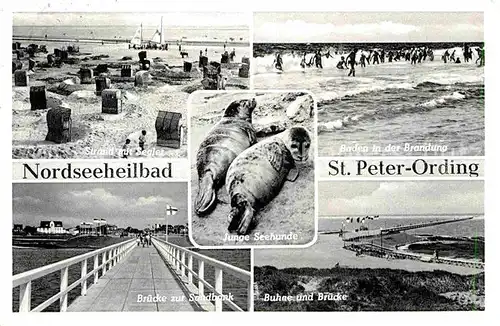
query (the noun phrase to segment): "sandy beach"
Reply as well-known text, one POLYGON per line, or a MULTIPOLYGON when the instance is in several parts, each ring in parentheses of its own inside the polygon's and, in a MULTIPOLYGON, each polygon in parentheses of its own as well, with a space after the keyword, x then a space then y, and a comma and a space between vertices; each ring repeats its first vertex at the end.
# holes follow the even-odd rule
MULTIPOLYGON (((236 245, 240 246, 251 245, 268 245, 307 244, 313 240, 315 231, 314 202, 314 179, 313 154, 316 148, 313 138, 308 160, 301 165, 299 178, 294 182, 285 182, 281 192, 266 206, 259 212, 260 220, 256 228, 251 232, 250 241, 223 241, 228 226, 227 217, 230 210, 229 200, 225 186, 217 193, 220 201, 215 209, 209 216, 201 218, 196 215, 193 208, 192 219, 192 238, 199 245, 236 245), (281 240, 255 241, 252 237, 256 232, 262 235, 277 234, 286 234, 292 232, 299 236, 296 240, 281 240)), ((190 157, 192 185, 191 194, 193 201, 198 190, 198 176, 196 170, 196 155, 199 145, 213 125, 218 122, 225 108, 234 100, 256 98, 257 106, 253 112, 252 121, 259 141, 273 134, 272 130, 279 132, 289 127, 299 125, 307 128, 314 138, 314 131, 313 118, 309 115, 312 103, 312 97, 303 102, 294 121, 286 116, 286 109, 305 94, 260 92, 255 94, 247 93, 231 93, 218 94, 208 93, 197 93, 191 100, 189 108, 191 115, 190 132, 190 157)))
MULTIPOLYGON (((119 151, 127 138, 131 140, 130 149, 138 149, 138 138, 142 130, 146 130, 145 152, 139 153, 142 157, 182 158, 187 156, 187 146, 185 140, 179 149, 158 146, 155 125, 156 118, 159 110, 182 113, 181 124, 187 132, 186 111, 186 102, 190 93, 202 88, 201 82, 203 74, 198 67, 199 52, 207 50, 209 61, 220 62, 223 46, 183 46, 183 51, 187 52, 190 57, 182 59, 176 47, 172 46, 168 51, 154 50, 147 50, 147 59, 151 61, 150 80, 146 87, 134 87, 134 78, 120 78, 121 65, 131 65, 133 73, 139 69, 139 50, 129 49, 127 44, 90 44, 80 43, 78 53, 68 56, 75 64, 64 64, 60 67, 43 67, 47 61, 47 54, 37 53, 35 57, 36 65, 34 72, 29 72, 29 82, 28 87, 13 86, 12 93, 12 154, 14 159, 27 158, 121 158, 119 151), (119 114, 101 114, 101 97, 95 94, 96 83, 81 85, 77 74, 81 67, 95 68, 100 64, 108 64, 108 76, 111 80, 111 89, 120 89, 122 93, 122 104, 123 112, 119 114), (46 114, 49 108, 71 108, 72 130, 72 138, 70 142, 61 144, 45 141, 47 130, 46 114), (45 85, 47 92, 47 110, 30 110, 29 86, 45 85), (193 62, 193 69, 188 74, 182 70, 184 61, 193 62)), ((226 89, 248 89, 248 78, 237 77, 242 57, 249 56, 249 49, 245 47, 235 47, 236 56, 232 63, 222 65, 221 74, 227 78, 226 89)), ((69 44, 54 42, 39 43, 39 45, 45 44, 50 55, 55 48, 60 48, 69 44)), ((25 71, 28 66, 28 55, 21 59, 25 71)), ((24 42, 20 47, 25 47, 33 42, 24 42)), ((137 156, 135 152, 130 157, 137 156)))

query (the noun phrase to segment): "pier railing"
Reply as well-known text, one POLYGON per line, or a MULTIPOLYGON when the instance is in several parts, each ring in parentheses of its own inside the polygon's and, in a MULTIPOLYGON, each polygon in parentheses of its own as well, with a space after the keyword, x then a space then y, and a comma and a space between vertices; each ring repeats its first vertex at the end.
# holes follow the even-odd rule
POLYGON ((224 300, 223 287, 223 273, 229 274, 246 283, 247 291, 247 311, 251 311, 252 299, 251 290, 252 292, 251 273, 242 269, 181 247, 157 238, 153 238, 153 243, 160 254, 181 279, 187 283, 186 287, 188 291, 201 298, 198 302, 204 309, 220 312, 224 303, 235 311, 243 311, 245 310, 230 299, 224 300), (207 282, 205 278, 205 265, 212 266, 215 270, 215 284, 213 285, 207 282), (207 300, 202 300, 205 296, 205 288, 213 292, 215 296, 215 304, 213 305, 207 300), (197 273, 193 267, 193 261, 197 261, 198 267, 197 273))
POLYGON ((67 259, 18 274, 13 276, 13 288, 19 287, 19 312, 38 312, 42 311, 58 300, 60 304, 60 312, 66 312, 68 304, 68 293, 79 286, 81 286, 81 295, 86 295, 87 291, 87 282, 89 278, 93 278, 93 284, 97 283, 99 278, 99 271, 102 270, 101 276, 117 264, 129 252, 133 249, 136 243, 135 238, 116 244, 67 259), (60 291, 31 310, 31 297, 32 281, 58 271, 60 271, 60 291), (68 286, 69 267, 76 264, 81 264, 81 277, 73 283, 68 286), (93 263, 93 269, 88 272, 88 259, 93 263))

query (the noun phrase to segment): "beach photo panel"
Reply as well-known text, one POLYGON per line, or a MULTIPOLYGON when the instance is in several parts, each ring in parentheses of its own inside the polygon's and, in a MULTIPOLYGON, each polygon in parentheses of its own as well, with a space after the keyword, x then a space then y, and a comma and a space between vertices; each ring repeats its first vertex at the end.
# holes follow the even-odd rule
POLYGON ((129 158, 185 158, 187 154, 186 103, 190 93, 196 90, 211 89, 249 89, 250 42, 247 14, 218 12, 196 13, 121 13, 117 12, 97 13, 59 13, 13 13, 12 63, 12 159, 129 158), (206 28, 200 28, 201 24, 211 24, 206 28))
POLYGON ((258 89, 279 89, 304 88, 313 92, 318 99, 318 154, 325 157, 350 156, 484 156, 485 123, 484 80, 485 54, 483 12, 395 12, 259 12, 254 14, 252 85, 258 89))
POLYGON ((311 247, 299 249, 254 249, 254 311, 481 311, 485 309, 485 244, 484 181, 440 181, 351 181, 320 181, 318 186, 319 202, 319 238, 311 247))

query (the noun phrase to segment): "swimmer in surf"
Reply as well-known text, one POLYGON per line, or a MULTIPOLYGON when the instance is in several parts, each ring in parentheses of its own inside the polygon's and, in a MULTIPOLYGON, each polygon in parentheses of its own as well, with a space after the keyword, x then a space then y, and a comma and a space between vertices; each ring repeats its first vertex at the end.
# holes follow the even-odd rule
POLYGON ((341 56, 341 61, 338 62, 336 66, 338 70, 339 69, 346 69, 347 67, 347 63, 345 61, 345 57, 343 56, 341 56))
POLYGON ((280 53, 277 53, 274 61, 273 64, 275 68, 282 71, 283 69, 283 61, 281 56, 280 53))
POLYGON ((355 77, 355 73, 356 57, 357 49, 352 50, 350 53, 347 57, 347 63, 350 67, 350 70, 348 76, 352 76, 355 77))
POLYGON ((302 59, 300 63, 301 68, 305 69, 303 68, 305 68, 307 64, 306 63, 306 54, 308 53, 304 52, 302 59))
MULTIPOLYGON (((364 61, 367 61, 367 58, 365 54, 363 53, 365 52, 362 52, 360 58, 360 63, 361 67, 366 67, 366 62, 364 61)), ((347 63, 346 66, 347 68, 347 63)))

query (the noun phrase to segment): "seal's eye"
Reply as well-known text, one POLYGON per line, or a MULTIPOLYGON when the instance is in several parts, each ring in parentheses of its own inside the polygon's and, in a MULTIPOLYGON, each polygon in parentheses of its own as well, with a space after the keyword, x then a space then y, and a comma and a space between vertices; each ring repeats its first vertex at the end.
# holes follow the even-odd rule
POLYGON ((311 145, 307 143, 304 145, 307 150, 310 146, 311 145))

